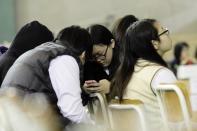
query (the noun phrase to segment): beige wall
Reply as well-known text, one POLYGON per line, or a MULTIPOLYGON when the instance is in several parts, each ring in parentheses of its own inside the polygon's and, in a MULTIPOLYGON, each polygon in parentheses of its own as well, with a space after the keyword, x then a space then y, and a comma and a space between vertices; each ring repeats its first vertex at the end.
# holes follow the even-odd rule
MULTIPOLYGON (((38 20, 49 27, 55 34, 61 29, 65 27, 70 25, 77 24, 85 27, 91 24, 96 23, 101 23, 106 25, 111 26, 114 21, 118 18, 126 14, 133 14, 140 18, 146 18, 148 17, 157 19, 167 26, 172 33, 173 41, 174 43, 179 40, 183 40, 188 41, 191 46, 194 47, 197 45, 197 12, 197 0, 16 0, 16 24, 18 29, 23 25, 28 22, 32 20, 38 20)), ((166 55, 166 59, 171 59, 171 52, 166 55)))

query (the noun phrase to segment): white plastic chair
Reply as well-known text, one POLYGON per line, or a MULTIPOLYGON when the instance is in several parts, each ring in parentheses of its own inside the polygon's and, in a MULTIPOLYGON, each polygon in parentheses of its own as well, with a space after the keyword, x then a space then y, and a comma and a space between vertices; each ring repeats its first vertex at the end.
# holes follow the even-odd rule
POLYGON ((164 103, 164 99, 165 99, 163 95, 162 94, 171 92, 175 93, 175 94, 178 98, 177 104, 178 103, 180 103, 181 112, 182 110, 183 121, 186 125, 186 127, 188 131, 192 131, 192 129, 190 121, 191 115, 190 116, 191 111, 191 107, 189 99, 189 95, 187 91, 187 87, 182 85, 181 87, 180 83, 178 84, 162 84, 155 88, 155 90, 160 107, 160 108, 166 129, 168 130, 170 129, 169 124, 168 117, 166 117, 170 114, 167 114, 166 106, 172 106, 172 108, 175 108, 176 105, 166 105, 166 103, 164 103))
MULTIPOLYGON (((107 101, 105 95, 105 94, 98 93, 97 93, 90 94, 90 97, 95 98, 97 98, 100 104, 101 108, 102 115, 104 122, 104 124, 106 128, 110 128, 109 115, 108 114, 107 101)), ((89 110, 91 110, 92 114, 93 116, 95 112, 94 110, 94 106, 93 108, 94 104, 94 100, 93 102, 89 103, 89 110)))
POLYGON ((197 103, 196 99, 197 95, 197 65, 182 65, 178 67, 177 72, 177 78, 181 80, 188 80, 188 82, 190 89, 190 98, 192 99, 190 99, 192 107, 192 110, 196 112, 197 112, 197 103))
POLYGON ((190 79, 194 77, 197 77, 197 65, 182 65, 178 67, 177 71, 177 75, 178 79, 190 79))
MULTIPOLYGON (((143 108, 143 103, 141 101, 137 100, 122 100, 124 101, 120 104, 117 102, 109 104, 108 109, 109 107, 109 116, 111 127, 114 131, 115 127, 114 129, 114 122, 112 110, 117 110, 122 111, 126 110, 133 111, 136 113, 137 113, 137 115, 139 119, 141 130, 141 131, 145 131, 147 130, 146 126, 146 122, 144 113, 143 108)), ((128 117, 132 118, 132 114, 131 116, 128 117)), ((123 117, 122 119, 124 119, 123 117)))

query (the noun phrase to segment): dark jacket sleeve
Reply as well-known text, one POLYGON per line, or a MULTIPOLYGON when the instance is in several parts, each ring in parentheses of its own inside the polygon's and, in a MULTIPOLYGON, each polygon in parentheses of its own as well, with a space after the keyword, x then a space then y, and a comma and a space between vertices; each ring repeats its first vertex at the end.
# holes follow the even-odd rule
POLYGON ((95 62, 86 62, 84 66, 84 81, 89 80, 94 80, 98 81, 102 79, 109 79, 109 77, 104 70, 104 68, 102 67, 103 66, 95 62))
MULTIPOLYGON (((102 67, 103 66, 95 62, 86 62, 84 66, 84 77, 83 75, 84 80, 83 83, 87 80, 96 80, 97 82, 102 79, 108 79, 109 77, 104 70, 104 68, 102 67)), ((89 93, 88 95, 83 89, 82 92, 83 105, 87 105, 88 101, 90 101, 92 98, 89 97, 89 93)))

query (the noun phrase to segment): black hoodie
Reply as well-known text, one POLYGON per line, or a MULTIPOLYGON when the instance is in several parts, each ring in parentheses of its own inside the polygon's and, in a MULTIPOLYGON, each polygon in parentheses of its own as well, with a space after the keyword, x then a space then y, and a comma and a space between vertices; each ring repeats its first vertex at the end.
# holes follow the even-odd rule
POLYGON ((45 26, 41 24, 37 21, 33 21, 23 26, 19 31, 15 37, 7 52, 0 56, 0 86, 6 74, 9 69, 13 64, 18 57, 27 51, 32 49, 39 45, 46 42, 51 41, 54 39, 52 32, 45 26))

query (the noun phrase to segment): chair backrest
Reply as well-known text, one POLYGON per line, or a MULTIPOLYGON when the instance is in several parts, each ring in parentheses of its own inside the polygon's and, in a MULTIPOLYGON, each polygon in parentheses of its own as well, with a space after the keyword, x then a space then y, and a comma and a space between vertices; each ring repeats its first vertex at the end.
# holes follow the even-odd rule
POLYGON ((188 88, 187 83, 183 82, 184 81, 180 81, 175 84, 162 84, 155 88, 155 89, 160 107, 165 126, 169 129, 169 124, 170 122, 177 123, 184 122, 184 123, 188 130, 191 130, 191 126, 190 121, 192 112, 191 108, 190 97, 188 88))
POLYGON ((108 105, 107 100, 105 94, 97 93, 92 93, 94 94, 90 94, 90 98, 91 96, 92 100, 90 100, 88 104, 88 108, 91 114, 91 115, 98 125, 99 124, 103 124, 108 130, 110 127, 110 125, 108 111, 108 105))
POLYGON ((197 105, 196 107, 197 103, 196 101, 197 93, 197 65, 182 65, 178 67, 177 72, 177 78, 183 80, 183 79, 187 79, 189 84, 190 90, 189 89, 190 95, 191 103, 193 111, 197 111, 197 105))
POLYGON ((178 79, 191 79, 192 77, 196 77, 197 75, 197 65, 182 65, 178 67, 177 71, 177 75, 178 79))
POLYGON ((112 129, 115 130, 119 131, 120 130, 128 131, 132 130, 137 131, 145 131, 147 130, 146 126, 146 122, 145 118, 144 111, 143 103, 139 100, 132 100, 124 99, 120 104, 118 100, 112 100, 108 107, 109 107, 109 115, 111 126, 112 129))

